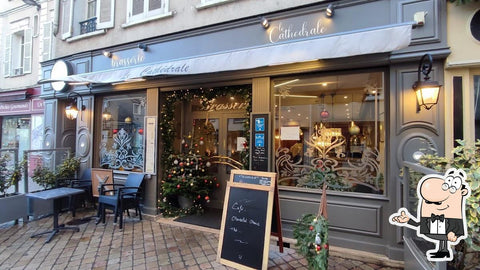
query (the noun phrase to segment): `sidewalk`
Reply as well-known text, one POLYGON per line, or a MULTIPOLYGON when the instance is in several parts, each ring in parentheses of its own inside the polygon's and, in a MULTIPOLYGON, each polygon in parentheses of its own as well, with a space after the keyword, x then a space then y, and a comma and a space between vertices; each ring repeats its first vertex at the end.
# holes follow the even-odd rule
MULTIPOLYGON (((46 236, 30 238, 32 234, 50 229, 52 225, 52 216, 24 224, 15 225, 12 223, 0 224, 0 269, 182 269, 232 269, 216 262, 218 239, 218 231, 202 228, 202 230, 166 219, 160 218, 155 221, 147 220, 140 221, 135 218, 126 218, 123 230, 119 230, 118 225, 113 224, 113 216, 107 216, 107 220, 105 225, 101 223, 96 226, 94 220, 78 225, 81 232, 63 231, 56 235, 50 243, 44 244, 46 236)), ((332 248, 329 260, 329 269, 402 269, 402 264, 395 261, 389 261, 384 258, 363 254, 355 255, 347 250, 332 248)), ((306 260, 292 248, 285 248, 283 253, 278 252, 278 247, 271 244, 269 258, 269 269, 308 269, 306 260)), ((59 218, 59 223, 66 223, 72 220, 71 214, 64 213, 59 218)), ((75 218, 75 222, 82 217, 93 215, 94 211, 80 211, 75 218)))

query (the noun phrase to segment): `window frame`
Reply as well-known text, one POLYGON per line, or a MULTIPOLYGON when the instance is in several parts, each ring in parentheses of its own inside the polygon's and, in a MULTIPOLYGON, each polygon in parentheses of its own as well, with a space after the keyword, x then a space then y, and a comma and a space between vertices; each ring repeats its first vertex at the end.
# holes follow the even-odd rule
POLYGON ((143 12, 139 14, 135 15, 131 15, 133 10, 133 0, 128 0, 127 2, 127 6, 126 23, 127 25, 131 24, 138 23, 155 19, 160 18, 171 15, 173 14, 169 11, 169 0, 162 0, 162 4, 163 8, 159 8, 152 11, 149 11, 149 0, 143 0, 143 12))
POLYGON ((199 10, 208 8, 225 4, 236 1, 238 0, 200 0, 200 4, 196 5, 196 9, 198 9, 199 10))
MULTIPOLYGON (((375 151, 362 152, 364 153, 362 158, 356 157, 349 157, 347 154, 347 159, 343 160, 336 160, 339 161, 339 165, 342 161, 344 165, 332 167, 334 171, 328 170, 328 166, 325 166, 325 173, 331 172, 343 174, 343 171, 348 171, 355 170, 355 168, 361 168, 361 166, 356 166, 363 164, 360 161, 364 159, 366 152, 368 160, 373 160, 372 157, 377 157, 375 160, 379 157, 388 154, 388 141, 387 137, 389 108, 388 105, 389 96, 388 91, 388 72, 384 69, 360 69, 356 70, 352 70, 347 72, 339 72, 319 74, 309 74, 301 75, 272 78, 272 83, 276 80, 294 81, 298 78, 309 79, 317 77, 318 78, 337 77, 345 75, 356 75, 368 73, 381 73, 381 85, 377 85, 377 88, 380 88, 382 92, 374 95, 378 95, 379 99, 375 103, 374 108, 380 106, 374 115, 377 114, 378 118, 375 117, 376 120, 371 119, 377 128, 378 133, 375 133, 375 127, 372 132, 368 132, 367 134, 376 134, 372 141, 376 140, 375 147, 371 148, 375 151), (357 159, 352 161, 353 167, 350 167, 350 158, 357 159), (372 155, 367 153, 375 153, 372 155)), ((367 178, 365 184, 369 185, 370 181, 376 179, 381 181, 376 184, 378 185, 373 185, 372 191, 367 192, 361 189, 363 184, 360 185, 360 189, 355 188, 351 190, 345 185, 346 189, 332 190, 337 194, 343 196, 350 196, 381 199, 382 200, 386 198, 388 194, 388 187, 392 184, 388 177, 388 167, 389 161, 385 159, 382 163, 378 163, 376 167, 381 168, 376 173, 367 178)), ((284 158, 275 156, 279 153, 281 155, 284 151, 276 152, 285 148, 276 144, 276 140, 280 139, 280 135, 276 133, 276 129, 280 132, 280 127, 286 126, 280 123, 279 123, 281 115, 276 114, 278 104, 275 99, 278 98, 282 98, 279 96, 272 99, 272 106, 274 106, 273 114, 274 122, 274 126, 272 138, 272 149, 275 154, 273 160, 273 166, 277 174, 281 175, 282 171, 277 171, 277 160, 282 158, 281 162, 285 162, 284 158)), ((369 121, 368 118, 360 118, 357 116, 350 118, 347 115, 345 119, 339 118, 332 121, 334 122, 326 122, 326 129, 336 130, 341 126, 343 135, 346 132, 351 134, 347 136, 344 135, 346 141, 350 141, 350 145, 351 143, 352 134, 358 134, 361 136, 365 136, 363 130, 356 133, 351 133, 350 128, 343 130, 346 128, 342 123, 354 120, 358 124, 363 122, 364 124, 369 121)), ((280 189, 298 192, 312 192, 314 193, 321 192, 321 188, 306 187, 300 187, 290 185, 279 185, 280 189)), ((304 145, 310 145, 304 137, 302 140, 303 132, 303 128, 300 134, 301 142, 304 146, 302 147, 305 155, 309 150, 304 145)), ((325 101, 329 112, 334 112, 335 116, 340 115, 336 109, 328 108, 328 104, 334 101, 325 101)), ((336 89, 335 96, 348 96, 348 94, 343 94, 336 89)), ((328 164, 330 159, 330 158, 323 159, 318 156, 323 162, 320 164, 328 164)), ((314 135, 311 130, 313 126, 310 126, 310 134, 308 138, 314 135)), ((275 96, 276 90, 272 87, 272 95, 275 96)), ((347 179, 349 179, 355 174, 347 174, 347 179)), ((318 168, 313 168, 312 172, 317 173, 318 168)), ((367 86, 362 84, 358 86, 367 89, 367 86)), ((286 175, 287 179, 293 179, 296 177, 291 177, 286 175)), ((371 147, 365 142, 366 149, 371 147)), ((302 163, 300 167, 304 168, 306 164, 302 163)), ((335 102, 335 105, 342 104, 342 102, 335 102)), ((304 163, 309 158, 302 158, 304 163)), ((292 164, 298 162, 292 159, 292 164)), ((317 165, 320 169, 324 165, 317 165)), ((352 182, 353 185, 358 185, 358 183, 352 182)), ((337 154, 337 150, 335 153, 330 153, 328 156, 332 154, 337 154)), ((304 181, 302 172, 302 176, 298 180, 302 179, 304 181)), ((333 185, 338 185, 334 180, 333 185)), ((288 91, 289 93, 295 95, 295 93, 288 91)), ((355 109, 358 105, 353 105, 355 109)), ((313 116, 308 118, 313 120, 313 116)), ((302 125, 296 124, 294 126, 300 126, 302 125)), ((324 103, 321 100, 319 104, 324 103)), ((284 152, 290 155, 290 152, 284 152)), ((332 180, 339 179, 337 178, 333 178, 332 180)), ((281 181, 280 177, 277 181, 281 181)), ((298 94, 303 96, 303 93, 298 94)), ((287 122, 287 127, 290 126, 287 122)), ((343 177, 344 176, 338 175, 337 176, 343 177)), ((325 177, 329 176, 330 175, 325 175, 325 177)), ((279 107, 278 110, 282 110, 279 107)), ((332 151, 336 149, 334 147, 332 151)), ((336 159, 333 155, 333 159, 336 159)))
POLYGON ((85 18, 88 19, 92 18, 97 17, 99 2, 101 2, 101 0, 86 0, 86 13, 85 18), (94 14, 92 15, 89 14, 90 10, 90 5, 93 4, 94 4, 94 14))
MULTIPOLYGON (((100 130, 95 137, 95 140, 99 147, 93 154, 95 165, 102 168, 102 160, 104 157, 102 154, 102 150, 112 151, 112 148, 108 147, 108 143, 112 143, 114 132, 113 134, 113 129, 117 129, 119 135, 121 129, 125 129, 120 125, 127 123, 124 119, 118 119, 118 115, 116 115, 111 103, 124 101, 128 101, 134 99, 145 101, 143 110, 140 115, 144 114, 140 121, 135 121, 135 115, 139 115, 137 110, 133 109, 135 107, 132 102, 132 114, 128 116, 130 117, 133 125, 139 124, 142 129, 144 129, 145 119, 147 108, 146 97, 147 99, 147 93, 142 91, 137 93, 126 93, 102 96, 96 103, 95 108, 101 111, 102 116, 95 121, 96 127, 100 130), (112 116, 111 120, 105 121, 103 116, 106 109, 112 116)), ((138 171, 140 167, 142 172, 145 172, 145 157, 146 153, 145 148, 145 137, 143 137, 143 141, 141 145, 142 150, 141 154, 143 160, 141 165, 135 161, 133 169, 123 168, 124 169, 114 168, 107 164, 109 169, 113 169, 115 171, 121 170, 128 171, 138 171)), ((129 142, 131 147, 135 142, 133 139, 129 142)), ((128 154, 135 154, 133 152, 128 154)), ((134 149, 135 147, 130 148, 134 149)))
POLYGON ((29 28, 19 30, 10 34, 6 35, 6 40, 4 48, 4 77, 11 77, 20 76, 32 73, 32 56, 33 50, 32 46, 33 38, 33 29, 29 28), (16 35, 21 36, 22 40, 19 44, 19 48, 13 44, 14 39, 16 35), (22 72, 19 74, 15 74, 14 70, 18 68, 22 68, 22 72), (16 67, 12 66, 14 62, 19 64, 20 66, 16 67), (14 60, 15 56, 17 58, 15 62, 14 60))
MULTIPOLYGON (((480 133, 479 135, 476 134, 477 125, 476 127, 476 121, 475 94, 476 89, 475 88, 475 77, 479 78, 478 82, 480 86, 480 68, 470 69, 469 83, 472 90, 470 95, 464 93, 465 96, 470 97, 471 97, 471 111, 468 113, 470 120, 474 127, 471 131, 470 137, 472 138, 471 141, 473 142, 475 141, 477 137, 480 137, 480 133)), ((463 127, 468 129, 468 124, 463 127)), ((479 102, 477 105, 478 106, 480 105, 480 100, 476 101, 479 102)), ((480 98, 480 93, 478 93, 478 98, 480 98)), ((468 130, 467 132, 464 134, 468 134, 468 130)))

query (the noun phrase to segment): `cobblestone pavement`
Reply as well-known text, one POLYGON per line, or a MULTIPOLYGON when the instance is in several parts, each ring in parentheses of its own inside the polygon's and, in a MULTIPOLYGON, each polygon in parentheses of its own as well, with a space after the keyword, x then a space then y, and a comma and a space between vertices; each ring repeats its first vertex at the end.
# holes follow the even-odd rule
MULTIPOLYGON (((31 238, 32 234, 51 229, 53 217, 48 217, 35 221, 31 221, 25 224, 21 222, 16 226, 13 222, 0 224, 0 269, 200 269, 233 269, 216 262, 218 239, 218 230, 200 230, 184 226, 167 219, 147 220, 140 221, 135 218, 126 218, 123 231, 119 229, 118 224, 113 224, 113 216, 107 216, 107 223, 96 225, 94 219, 79 225, 80 232, 63 231, 53 237, 51 243, 45 243, 46 236, 31 238)), ((332 247, 329 259, 329 269, 402 269, 402 263, 361 255, 354 258, 347 253, 332 247)), ((307 269, 307 261, 292 248, 285 248, 284 253, 280 253, 275 245, 270 245, 269 262, 269 269, 307 269)), ((70 214, 63 213, 59 218, 60 223, 68 223, 73 220, 70 214)), ((92 215, 93 211, 80 211, 73 221, 79 221, 80 218, 92 215)))

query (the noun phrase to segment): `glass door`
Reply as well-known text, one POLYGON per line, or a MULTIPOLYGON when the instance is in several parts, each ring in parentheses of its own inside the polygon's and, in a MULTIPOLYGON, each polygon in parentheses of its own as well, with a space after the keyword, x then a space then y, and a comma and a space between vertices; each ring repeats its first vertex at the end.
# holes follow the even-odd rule
POLYGON ((209 207, 221 209, 223 205, 226 184, 229 179, 231 169, 242 169, 242 158, 246 153, 246 138, 242 136, 244 132, 245 112, 213 112, 198 111, 193 113, 193 133, 194 141, 200 141, 201 137, 204 145, 199 145, 200 154, 204 155, 209 158, 211 164, 210 171, 218 180, 219 185, 211 199, 209 207))

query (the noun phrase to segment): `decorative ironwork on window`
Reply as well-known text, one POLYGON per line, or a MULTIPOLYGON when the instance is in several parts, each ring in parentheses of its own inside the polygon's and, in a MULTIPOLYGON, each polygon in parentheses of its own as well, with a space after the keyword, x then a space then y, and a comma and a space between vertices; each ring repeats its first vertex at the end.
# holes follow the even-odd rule
MULTIPOLYGON (((337 159, 325 154, 327 152, 341 146, 344 140, 339 139, 336 143, 326 147, 316 144, 314 146, 314 150, 307 152, 307 157, 311 161, 306 164, 301 156, 297 161, 292 158, 293 154, 289 148, 278 148, 276 154, 276 168, 280 175, 280 182, 286 182, 291 181, 295 182, 297 187, 316 188, 321 188, 325 181, 328 187, 333 190, 352 191, 355 186, 357 192, 359 186, 363 186, 377 193, 381 193, 383 186, 383 175, 380 171, 378 150, 367 148, 364 151, 361 159, 355 161, 347 159, 342 166, 337 159)), ((313 146, 312 142, 305 141, 305 143, 313 146)))
POLYGON ((101 167, 118 170, 133 171, 144 171, 144 120, 146 103, 145 94, 125 94, 123 95, 108 96, 103 98, 102 120, 101 131, 101 138, 99 150, 100 152, 99 159, 101 167))
POLYGON ((97 18, 95 17, 93 17, 84 21, 79 22, 80 24, 80 34, 85 34, 91 32, 96 31, 97 18))
POLYGON ((139 148, 136 150, 132 148, 132 136, 123 128, 121 128, 114 137, 114 142, 113 146, 111 150, 107 150, 106 145, 102 143, 101 154, 101 166, 107 165, 109 168, 126 170, 141 169, 143 172, 143 145, 139 145, 139 148))

